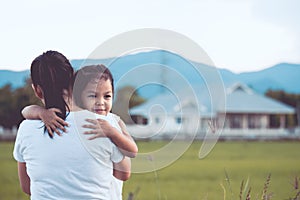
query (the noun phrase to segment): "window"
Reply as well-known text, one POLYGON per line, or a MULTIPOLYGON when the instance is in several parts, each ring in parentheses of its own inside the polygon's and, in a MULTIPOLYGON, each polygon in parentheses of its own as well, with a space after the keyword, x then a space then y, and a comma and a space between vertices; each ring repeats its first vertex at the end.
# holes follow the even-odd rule
POLYGON ((131 117, 132 121, 136 124, 141 124, 145 125, 148 124, 148 119, 140 115, 131 115, 131 117))
POLYGON ((160 121, 159 117, 155 117, 155 123, 158 124, 160 123, 160 121))
POLYGON ((176 119, 176 123, 179 124, 183 123, 182 122, 182 118, 181 117, 177 117, 176 119))
POLYGON ((261 116, 259 115, 248 115, 248 127, 251 129, 261 128, 261 116))
POLYGON ((238 128, 242 128, 242 116, 240 115, 234 114, 230 116, 230 128, 234 128, 232 129, 238 128))

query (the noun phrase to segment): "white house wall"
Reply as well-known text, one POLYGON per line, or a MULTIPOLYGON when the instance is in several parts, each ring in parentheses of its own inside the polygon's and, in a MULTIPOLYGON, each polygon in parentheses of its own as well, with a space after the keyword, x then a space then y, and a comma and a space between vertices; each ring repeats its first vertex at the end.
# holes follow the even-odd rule
POLYGON ((200 131, 200 127, 201 125, 199 116, 187 115, 189 116, 182 116, 182 117, 174 115, 152 115, 148 122, 148 124, 144 125, 127 125, 128 130, 135 138, 140 139, 155 139, 174 138, 183 139, 189 137, 195 137, 200 131))

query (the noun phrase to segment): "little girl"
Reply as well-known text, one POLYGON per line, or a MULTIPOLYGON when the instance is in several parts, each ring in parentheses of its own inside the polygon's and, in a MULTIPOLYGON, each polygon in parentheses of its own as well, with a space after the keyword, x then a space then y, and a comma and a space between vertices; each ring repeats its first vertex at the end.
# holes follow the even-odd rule
MULTIPOLYGON (((88 110, 102 116, 106 116, 105 119, 89 119, 85 120, 90 123, 83 126, 92 129, 84 134, 94 134, 88 139, 94 139, 100 137, 108 137, 120 150, 125 156, 132 158, 136 156, 138 149, 134 141, 128 132, 127 132, 125 123, 115 114, 111 113, 113 96, 114 94, 113 78, 111 72, 103 65, 90 65, 82 68, 76 72, 74 80, 73 93, 73 99, 75 103, 79 108, 88 110)), ((64 121, 60 120, 61 118, 57 117, 55 112, 60 112, 55 108, 47 110, 34 106, 25 107, 22 112, 23 116, 28 119, 38 118, 42 119, 49 133, 53 135, 53 131, 60 135, 60 131, 58 129, 65 131, 64 126, 68 125, 64 121)), ((112 199, 122 199, 122 186, 123 182, 115 178, 112 182, 112 190, 111 188, 112 199)), ((116 169, 113 176, 118 177, 118 173, 122 173, 121 170, 116 169)))

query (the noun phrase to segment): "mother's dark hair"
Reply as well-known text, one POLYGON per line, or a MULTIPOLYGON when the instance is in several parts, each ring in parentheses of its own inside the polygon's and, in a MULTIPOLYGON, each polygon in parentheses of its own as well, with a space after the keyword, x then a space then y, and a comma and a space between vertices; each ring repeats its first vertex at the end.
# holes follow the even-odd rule
POLYGON ((34 59, 31 65, 31 76, 32 82, 35 88, 40 87, 43 93, 43 98, 45 102, 45 108, 56 108, 60 109, 61 113, 57 113, 62 119, 66 119, 66 112, 70 110, 67 103, 64 98, 65 92, 66 90, 68 95, 71 95, 71 89, 73 84, 72 79, 73 81, 74 71, 68 59, 62 54, 56 51, 48 51, 34 59))

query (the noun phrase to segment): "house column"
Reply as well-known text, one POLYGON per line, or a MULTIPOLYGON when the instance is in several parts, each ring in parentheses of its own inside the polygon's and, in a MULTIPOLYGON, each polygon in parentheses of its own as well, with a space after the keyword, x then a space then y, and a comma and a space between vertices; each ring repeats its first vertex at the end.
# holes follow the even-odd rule
POLYGON ((269 122, 270 124, 269 119, 267 115, 262 115, 261 118, 261 128, 266 129, 264 128, 269 128, 269 122))
POLYGON ((247 114, 244 114, 242 117, 242 129, 248 129, 248 118, 247 114))
POLYGON ((278 128, 283 129, 285 128, 285 116, 284 115, 280 115, 280 127, 278 128))

